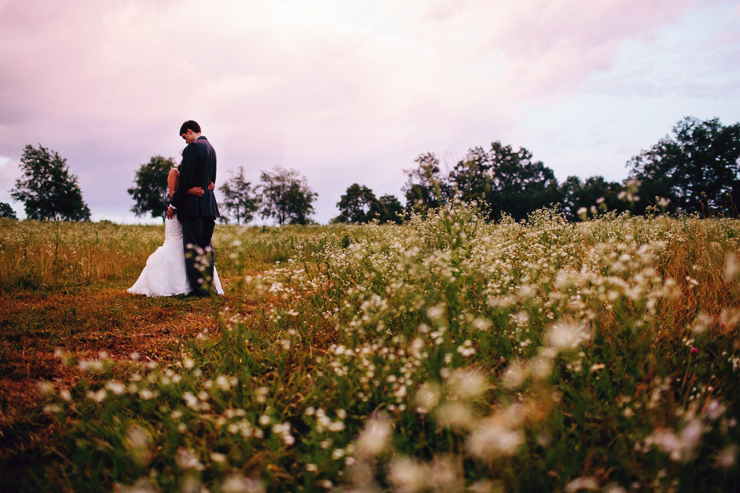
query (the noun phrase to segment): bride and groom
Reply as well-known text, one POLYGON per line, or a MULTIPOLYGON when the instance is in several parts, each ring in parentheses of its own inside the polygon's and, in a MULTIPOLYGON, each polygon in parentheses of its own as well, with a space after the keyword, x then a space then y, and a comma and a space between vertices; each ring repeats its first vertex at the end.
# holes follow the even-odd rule
POLYGON ((168 177, 170 201, 165 222, 165 242, 148 259, 146 265, 138 279, 128 292, 150 296, 168 296, 183 294, 194 297, 207 297, 211 289, 218 294, 224 293, 214 265, 214 256, 211 239, 219 212, 213 191, 216 179, 216 153, 206 138, 201 135, 201 128, 194 120, 184 122, 180 129, 180 134, 187 144, 183 152, 180 166, 171 170, 168 177))

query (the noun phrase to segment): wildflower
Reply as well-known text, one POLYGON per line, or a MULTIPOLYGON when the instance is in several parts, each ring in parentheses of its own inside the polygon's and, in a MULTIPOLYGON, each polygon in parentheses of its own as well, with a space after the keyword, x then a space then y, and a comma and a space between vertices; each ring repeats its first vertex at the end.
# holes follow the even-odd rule
POLYGON ((145 449, 149 447, 152 441, 151 436, 144 428, 134 424, 128 427, 126 437, 126 443, 131 447, 135 449, 145 449))
POLYGON ((78 363, 80 370, 93 373, 98 373, 102 372, 104 368, 103 363, 99 360, 83 360, 78 363))
POLYGON ((513 429, 499 419, 493 418, 488 418, 479 423, 471 433, 467 442, 467 448, 472 455, 482 459, 492 459, 504 455, 514 455, 524 441, 523 433, 517 429, 513 429))
POLYGON ((158 489, 156 485, 153 480, 147 477, 140 477, 132 486, 124 485, 119 483, 115 483, 115 491, 119 491, 122 493, 157 493, 158 489))
POLYGON ((221 491, 224 493, 265 493, 266 489, 262 481, 248 478, 240 474, 231 474, 221 486, 221 491))
POLYGON ((718 454, 716 462, 717 467, 724 469, 729 469, 734 467, 737 462, 738 449, 736 445, 730 445, 724 449, 718 454))
POLYGON ((491 322, 485 319, 481 318, 477 318, 473 320, 472 324, 474 328, 481 331, 485 331, 489 329, 492 325, 491 322))
POLYGON ((547 341, 549 346, 559 351, 566 351, 575 349, 580 345, 590 340, 590 331, 586 324, 582 322, 569 322, 561 321, 551 326, 546 336, 547 341))
POLYGON ((56 404, 51 404, 49 405, 44 406, 43 411, 47 413, 54 414, 61 413, 62 411, 62 407, 56 404))
POLYGON ((428 383, 424 383, 417 391, 415 395, 416 411, 422 414, 426 414, 438 404, 440 396, 440 391, 436 385, 428 383))
POLYGON ((457 369, 450 376, 447 384, 453 394, 462 399, 472 399, 482 394, 487 388, 486 376, 482 372, 475 370, 467 370, 457 369))
POLYGON ((37 387, 42 394, 46 396, 50 396, 54 394, 54 389, 53 385, 47 382, 45 382, 41 381, 37 383, 37 387))
POLYGON ((734 279, 740 270, 740 264, 737 257, 734 253, 730 253, 726 259, 724 274, 727 281, 730 282, 734 279))
POLYGON ((519 361, 512 362, 504 373, 502 379, 502 384, 508 389, 512 390, 520 387, 529 375, 529 371, 526 365, 519 361))
POLYGON ((197 397, 195 396, 190 392, 186 392, 183 394, 183 398, 185 401, 187 406, 194 410, 198 410, 199 408, 199 401, 197 397))
POLYGON ((392 432, 390 423, 388 419, 384 414, 379 416, 372 418, 366 422, 364 427, 357 440, 356 447, 359 455, 364 456, 371 457, 379 455, 386 449, 392 432))
POLYGON ((339 448, 337 449, 335 449, 332 453, 332 458, 336 460, 340 459, 340 458, 344 457, 345 453, 345 452, 343 449, 339 448))
POLYGON ((226 391, 230 390, 231 388, 230 379, 223 375, 219 375, 216 379, 215 383, 221 390, 226 391))
POLYGON ((565 489, 566 492, 576 492, 580 490, 595 490, 599 489, 599 484, 596 478, 587 476, 582 476, 572 480, 566 484, 565 489))
POLYGON ((432 320, 437 320, 441 318, 444 314, 445 309, 444 304, 438 304, 440 305, 433 306, 427 309, 427 313, 428 317, 432 320))
POLYGON ((204 470, 204 466, 197 458, 194 453, 184 448, 180 448, 177 453, 176 460, 179 467, 183 469, 194 469, 198 471, 204 470))
POLYGON ((117 381, 112 380, 106 383, 105 388, 109 390, 116 395, 121 395, 126 392, 126 386, 121 383, 117 381))
POLYGON ((87 395, 87 397, 93 400, 98 403, 102 402, 105 398, 107 394, 105 389, 100 389, 96 392, 88 391, 86 395, 87 395))
POLYGON ((472 411, 468 405, 458 401, 448 401, 438 407, 435 414, 438 423, 441 427, 456 429, 469 429, 475 421, 472 411))
POLYGON ((214 462, 220 463, 224 463, 226 460, 226 456, 223 454, 216 452, 212 452, 211 455, 211 460, 214 462))
POLYGON ((415 460, 405 457, 400 457, 392 461, 389 467, 388 479, 395 491, 404 492, 412 492, 419 491, 430 486, 427 480, 429 472, 427 467, 415 460))

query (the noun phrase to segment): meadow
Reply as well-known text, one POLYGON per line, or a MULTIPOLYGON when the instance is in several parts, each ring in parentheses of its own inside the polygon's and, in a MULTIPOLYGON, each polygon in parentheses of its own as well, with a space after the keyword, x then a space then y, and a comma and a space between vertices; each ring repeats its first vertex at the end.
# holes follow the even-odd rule
POLYGON ((0 482, 11 491, 232 492, 291 491, 460 491, 483 492, 536 491, 739 491, 740 392, 740 224, 737 220, 603 215, 574 225, 552 210, 537 211, 525 222, 489 223, 471 206, 457 204, 400 225, 261 227, 218 226, 214 244, 226 295, 205 300, 143 298, 126 294, 148 257, 163 241, 163 227, 88 223, 79 224, 0 221, 0 482))

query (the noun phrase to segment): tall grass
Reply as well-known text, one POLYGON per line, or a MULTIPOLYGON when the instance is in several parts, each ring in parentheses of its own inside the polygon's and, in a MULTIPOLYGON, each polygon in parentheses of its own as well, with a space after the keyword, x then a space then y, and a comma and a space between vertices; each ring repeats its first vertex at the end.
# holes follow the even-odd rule
POLYGON ((550 210, 536 212, 524 223, 489 224, 473 209, 459 204, 401 226, 284 229, 222 229, 217 243, 219 268, 240 280, 241 299, 258 299, 262 310, 248 315, 236 305, 220 311, 221 334, 184 342, 180 360, 170 365, 137 362, 116 365, 104 358, 84 362, 62 352, 58 356, 80 369, 79 383, 61 391, 46 385, 46 411, 58 420, 59 432, 51 448, 49 465, 27 468, 15 481, 19 488, 91 491, 134 488, 138 491, 292 491, 340 488, 359 491, 644 491, 729 491, 738 489, 738 401, 740 266, 737 259, 740 223, 728 220, 608 217, 572 225, 550 210), (255 267, 269 260, 277 263, 265 272, 255 267))
MULTIPOLYGON (((45 289, 62 286, 89 285, 93 283, 132 283, 141 271, 149 255, 162 244, 164 237, 164 225, 121 225, 106 221, 91 223, 20 221, 0 218, 0 285, 4 290, 23 289, 45 289)), ((271 227, 241 227, 233 226, 217 226, 213 242, 217 247, 219 271, 226 276, 239 274, 245 264, 261 270, 275 262, 286 261, 304 241, 312 241, 318 227, 293 227, 283 229, 271 227)))

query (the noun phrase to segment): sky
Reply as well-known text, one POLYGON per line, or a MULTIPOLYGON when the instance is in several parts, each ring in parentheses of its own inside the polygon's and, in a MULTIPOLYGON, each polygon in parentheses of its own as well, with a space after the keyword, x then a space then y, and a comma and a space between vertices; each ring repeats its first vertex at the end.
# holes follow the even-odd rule
POLYGON ((177 132, 184 120, 196 119, 218 154, 218 181, 222 183, 242 165, 247 179, 257 184, 261 172, 279 166, 298 170, 318 194, 313 219, 324 224, 339 213, 335 203, 353 182, 370 187, 376 195, 393 194, 403 201, 401 190, 418 155, 433 151, 449 169, 473 147, 489 147, 493 141, 530 150, 534 158, 553 170, 560 183, 573 174, 583 179, 597 175, 619 182, 628 176, 627 160, 665 137, 682 117, 717 118, 726 126, 740 121, 740 3, 735 0, 215 0, 0 0, 0 202, 8 202, 22 219, 23 204, 12 201, 10 193, 20 175, 19 162, 25 145, 43 145, 66 158, 95 220, 134 223, 152 219, 135 217, 127 189, 133 185, 136 170, 153 156, 178 157, 184 145, 177 132))

